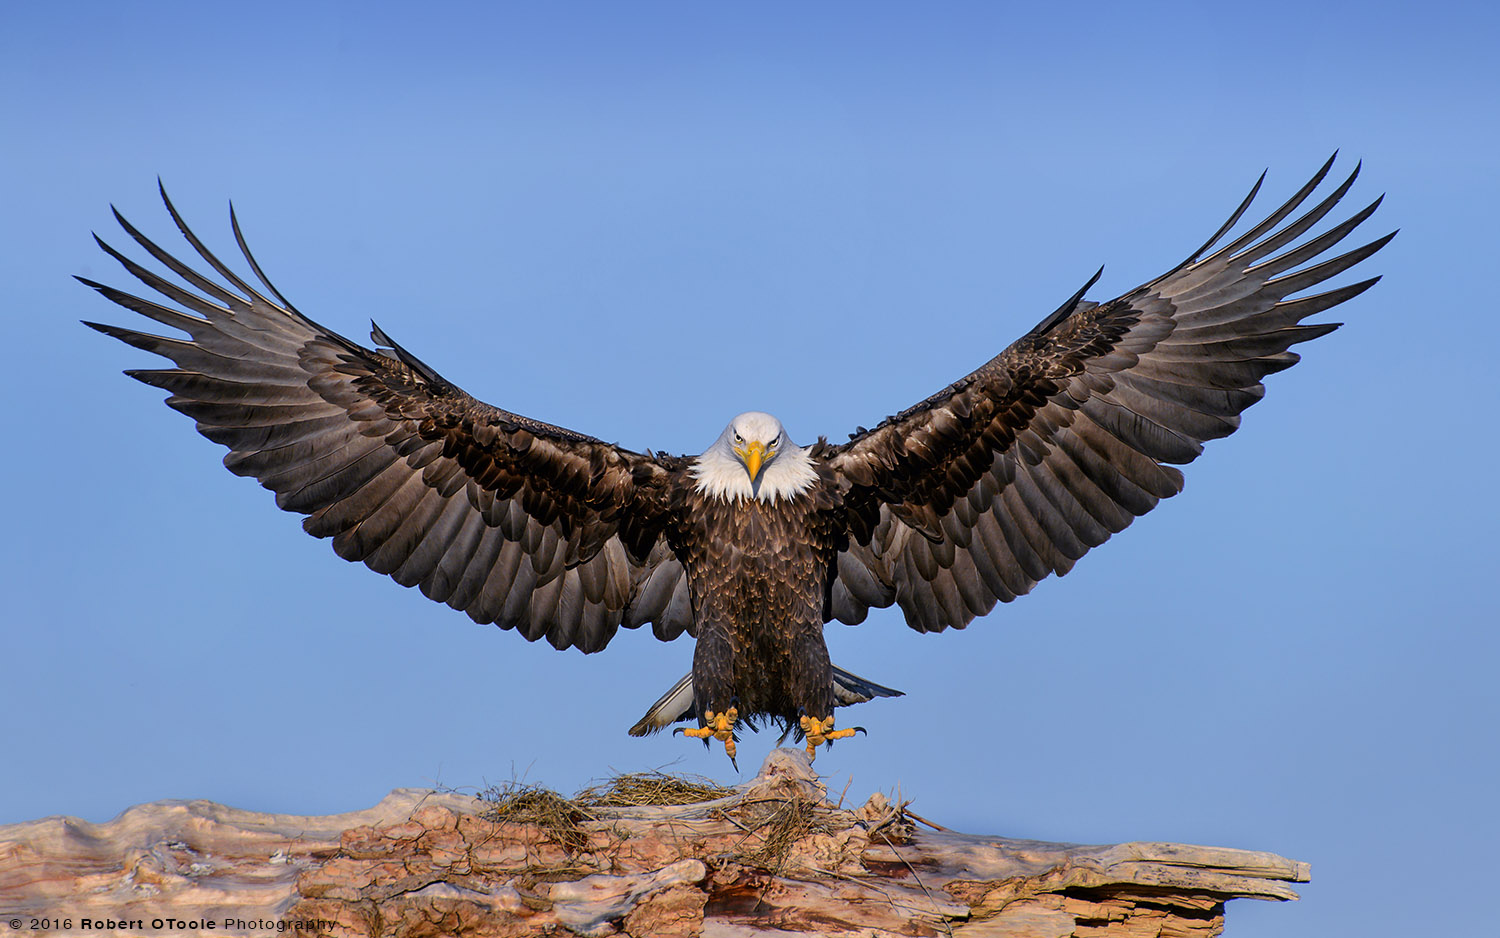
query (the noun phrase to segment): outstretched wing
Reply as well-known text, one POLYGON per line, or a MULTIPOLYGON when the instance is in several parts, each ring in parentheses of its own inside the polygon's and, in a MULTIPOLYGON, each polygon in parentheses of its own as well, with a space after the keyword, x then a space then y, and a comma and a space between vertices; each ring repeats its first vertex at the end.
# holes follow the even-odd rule
POLYGON ((1277 230, 1311 196, 1334 162, 1331 157, 1310 182, 1261 223, 1215 251, 1258 193, 1260 181, 1214 237, 1175 269, 1113 301, 1098 305, 1081 300, 1085 288, 992 361, 932 397, 824 454, 849 487, 846 500, 856 515, 854 543, 840 557, 829 609, 833 617, 852 624, 862 621, 870 608, 898 604, 911 627, 924 632, 959 626, 1022 594, 1051 573, 1066 574, 1079 558, 1183 487, 1179 465, 1197 458, 1205 441, 1233 433, 1242 411, 1263 396, 1262 378, 1298 361, 1290 346, 1331 332, 1338 324, 1302 324, 1303 319, 1359 295, 1380 278, 1288 300, 1372 255, 1395 234, 1314 264, 1375 211, 1380 199, 1317 237, 1302 237, 1344 197, 1359 169, 1326 198, 1277 230))
POLYGON ((316 537, 331 537, 336 552, 471 616, 562 648, 598 651, 622 625, 632 628, 651 622, 658 637, 670 640, 691 627, 691 612, 680 565, 657 534, 673 460, 632 452, 478 402, 374 328, 378 351, 365 348, 303 316, 277 292, 254 262, 231 211, 236 241, 269 298, 221 263, 188 228, 162 191, 162 198, 184 237, 224 282, 205 276, 164 251, 115 212, 120 225, 138 244, 192 289, 158 276, 96 238, 101 247, 143 283, 183 309, 173 308, 79 277, 111 301, 188 335, 186 341, 93 322, 87 326, 169 359, 178 367, 126 372, 135 379, 170 392, 167 404, 195 419, 200 433, 230 450, 224 461, 232 473, 254 477, 276 494, 278 507, 307 515, 302 526, 316 537))

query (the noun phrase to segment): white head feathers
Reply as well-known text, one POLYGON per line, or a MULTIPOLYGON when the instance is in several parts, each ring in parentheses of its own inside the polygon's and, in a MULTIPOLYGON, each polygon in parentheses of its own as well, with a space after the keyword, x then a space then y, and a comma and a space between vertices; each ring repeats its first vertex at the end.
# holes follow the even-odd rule
POLYGON ((735 417, 717 440, 695 461, 690 470, 699 492, 728 501, 754 497, 773 504, 780 498, 791 498, 807 490, 817 479, 817 472, 806 450, 791 442, 777 417, 760 412, 746 412, 735 417))

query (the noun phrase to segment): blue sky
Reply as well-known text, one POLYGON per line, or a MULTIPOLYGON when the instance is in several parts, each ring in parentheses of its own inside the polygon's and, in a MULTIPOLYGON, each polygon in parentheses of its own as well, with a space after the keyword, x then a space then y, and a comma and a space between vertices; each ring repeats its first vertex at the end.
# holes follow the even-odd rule
MULTIPOLYGON (((924 397, 996 353, 1106 264, 1093 298, 1115 296, 1171 267, 1212 231, 1267 166, 1266 209, 1297 187, 1335 148, 1366 165, 1348 208, 1389 193, 1367 232, 1404 231, 1362 269, 1387 279, 1335 314, 1349 325, 1312 345, 1229 437, 1187 469, 1188 489, 1080 563, 1074 572, 956 633, 916 635, 891 611, 827 633, 835 662, 910 694, 854 712, 871 733, 818 757, 834 789, 900 791, 922 815, 963 830, 1063 841, 1173 840, 1271 850, 1314 864, 1299 906, 1232 905, 1231 938, 1466 933, 1474 928, 1461 904, 1421 898, 1410 877, 1437 877, 1439 896, 1484 896, 1494 883, 1497 787, 1494 566, 1492 297, 1498 88, 1490 48, 1500 19, 1483 5, 817 4, 636 4, 463 5, 281 4, 12 4, 0 17, 0 152, 9 439, 0 479, 8 498, 0 656, 11 704, 0 727, 0 823, 62 813, 100 821, 139 801, 198 796, 258 810, 316 814, 364 808, 398 785, 472 787, 520 776, 570 791, 605 773, 663 767, 733 779, 724 757, 678 739, 629 740, 623 730, 688 667, 692 648, 626 632, 599 656, 555 652, 470 620, 333 556, 255 485, 220 468, 222 452, 120 371, 153 359, 81 328, 78 319, 131 320, 69 278, 128 279, 88 238, 91 229, 123 247, 109 204, 170 245, 175 235, 154 194, 158 174, 199 234, 230 255, 227 199, 276 285, 310 316, 361 339, 371 320, 481 399, 637 448, 697 453, 742 409, 776 412, 797 440, 842 435, 924 397)), ((741 764, 753 772, 773 737, 742 741, 741 764)))

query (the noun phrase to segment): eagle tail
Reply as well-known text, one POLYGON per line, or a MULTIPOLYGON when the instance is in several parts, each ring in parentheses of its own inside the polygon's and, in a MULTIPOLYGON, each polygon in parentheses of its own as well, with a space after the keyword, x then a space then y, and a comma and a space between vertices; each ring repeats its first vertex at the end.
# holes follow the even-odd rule
POLYGON ((692 716, 694 701, 692 674, 690 672, 677 682, 656 702, 650 707, 645 715, 628 731, 631 736, 645 736, 662 730, 674 723, 687 720, 692 716))
POLYGON ((905 696, 904 692, 875 683, 838 667, 833 665, 835 706, 848 706, 869 701, 877 697, 894 697, 905 696))
MULTIPOLYGON (((629 731, 630 736, 645 736, 662 730, 673 724, 691 719, 694 711, 694 695, 691 671, 674 684, 629 731)), ((875 683, 838 667, 832 666, 835 707, 848 706, 869 701, 877 697, 891 697, 904 696, 904 692, 875 683)))

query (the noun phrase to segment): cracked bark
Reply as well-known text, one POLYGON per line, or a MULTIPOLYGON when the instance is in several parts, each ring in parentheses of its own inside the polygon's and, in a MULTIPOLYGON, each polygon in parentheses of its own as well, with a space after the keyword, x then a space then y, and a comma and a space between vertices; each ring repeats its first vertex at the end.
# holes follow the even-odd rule
POLYGON ((400 789, 367 811, 323 817, 255 814, 207 802, 163 802, 132 808, 105 825, 57 817, 0 828, 0 910, 11 916, 72 920, 53 934, 93 933, 82 919, 145 920, 167 917, 218 923, 239 919, 319 924, 312 934, 401 937, 561 935, 737 938, 795 933, 835 936, 1014 936, 1018 938, 1197 938, 1221 933, 1228 899, 1295 899, 1290 883, 1308 881, 1308 866, 1270 853, 1162 843, 1079 846, 924 830, 878 793, 855 811, 833 806, 800 750, 771 752, 759 775, 726 798, 687 806, 601 809, 565 842, 537 825, 485 820, 483 802, 456 794, 400 789))

